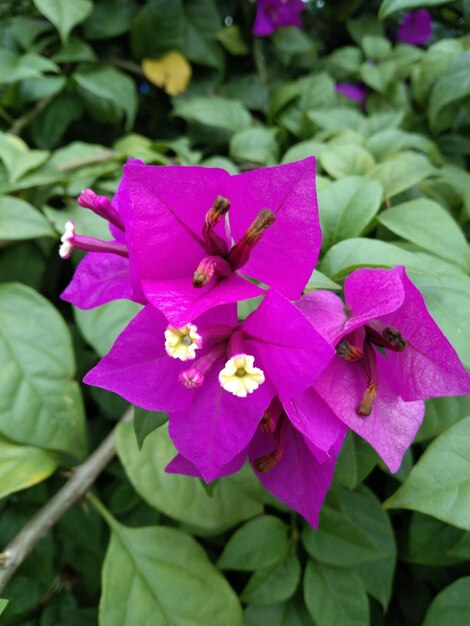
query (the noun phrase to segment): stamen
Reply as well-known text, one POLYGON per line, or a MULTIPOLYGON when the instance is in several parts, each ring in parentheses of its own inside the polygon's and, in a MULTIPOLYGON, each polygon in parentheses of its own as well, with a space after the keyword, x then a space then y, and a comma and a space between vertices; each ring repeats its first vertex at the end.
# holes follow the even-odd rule
POLYGON ((360 362, 367 376, 367 387, 357 409, 358 414, 366 417, 370 416, 373 408, 373 404, 378 394, 378 384, 376 366, 376 356, 374 348, 367 340, 364 344, 364 354, 360 362))
POLYGON ((336 347, 336 354, 349 362, 353 362, 356 361, 362 357, 362 351, 358 348, 352 345, 346 340, 341 340, 336 347))
POLYGON ((407 346, 407 341, 403 337, 400 332, 396 329, 391 327, 386 327, 383 331, 383 336, 388 345, 389 348, 400 352, 405 350, 407 346))
POLYGON ((81 207, 90 209, 96 214, 105 219, 124 232, 124 226, 119 216, 117 209, 113 206, 108 198, 104 196, 98 195, 91 189, 84 189, 77 199, 77 202, 81 207))
POLYGON ((268 433, 272 433, 275 431, 277 422, 283 412, 284 409, 277 396, 276 395, 271 402, 268 408, 264 414, 260 422, 259 427, 262 432, 268 433))
POLYGON ((275 221, 275 215, 270 209, 262 209, 256 218, 242 237, 231 249, 228 257, 231 267, 235 270, 241 268, 248 261, 251 251, 262 235, 275 221))
POLYGON ((232 269, 230 265, 226 260, 219 256, 208 256, 201 261, 193 276, 193 286, 199 288, 208 284, 213 277, 225 277, 232 273, 232 269))
POLYGON ((202 338, 197 332, 197 326, 189 323, 179 329, 169 325, 165 331, 165 349, 168 355, 181 361, 192 360, 196 358, 196 350, 202 346, 202 338))
POLYGON ((260 368, 254 367, 254 357, 246 354, 238 354, 227 361, 224 367, 219 374, 219 382, 223 389, 238 397, 245 397, 257 389, 266 380, 263 372, 260 368))
POLYGON ((256 470, 261 473, 265 473, 271 470, 281 460, 285 446, 283 434, 287 421, 285 418, 285 413, 282 413, 279 419, 275 437, 275 442, 276 446, 273 452, 258 458, 253 463, 256 470))
POLYGON ((116 254, 127 258, 129 256, 127 246, 111 241, 103 241, 92 237, 76 235, 74 222, 68 221, 65 225, 64 233, 61 238, 62 243, 59 249, 59 255, 64 259, 69 258, 73 250, 76 249, 87 251, 110 253, 116 254))
POLYGON ((203 385, 205 379, 205 375, 209 372, 215 362, 225 354, 225 342, 221 342, 212 347, 210 351, 196 361, 193 366, 181 373, 178 378, 179 382, 190 389, 197 388, 203 385))
POLYGON ((219 255, 225 257, 228 252, 228 246, 226 241, 216 233, 213 230, 220 220, 228 211, 230 207, 230 200, 220 195, 215 200, 211 208, 207 213, 205 219, 205 223, 203 228, 203 232, 206 243, 206 247, 210 254, 219 255))
POLYGON ((376 320, 365 326, 367 336, 370 341, 376 345, 390 350, 396 352, 403 352, 407 347, 408 343, 403 337, 399 330, 392 327, 384 327, 376 320))

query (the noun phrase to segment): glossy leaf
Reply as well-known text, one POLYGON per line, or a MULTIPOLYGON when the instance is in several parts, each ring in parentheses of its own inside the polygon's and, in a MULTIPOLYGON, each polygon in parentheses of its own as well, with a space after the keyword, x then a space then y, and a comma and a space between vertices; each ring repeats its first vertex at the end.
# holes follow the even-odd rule
POLYGON ((138 407, 134 407, 134 421, 133 419, 134 429, 139 447, 141 450, 145 438, 152 432, 164 424, 168 421, 168 415, 165 413, 145 410, 138 407))
POLYGON ((416 510, 427 514, 460 528, 470 530, 470 415, 455 424, 434 440, 414 467, 405 483, 384 503, 387 508, 406 508, 416 510))
POLYGON ((250 470, 240 472, 216 483, 211 496, 200 481, 192 477, 165 473, 165 468, 176 452, 168 436, 166 425, 147 435, 141 450, 139 450, 132 424, 123 424, 118 427, 116 438, 116 444, 118 455, 133 486, 149 504, 170 517, 193 526, 197 529, 209 531, 222 530, 262 512, 261 493, 259 483, 250 470))
POLYGON ((12 241, 17 240, 30 239, 43 236, 54 236, 54 232, 50 225, 40 212, 24 200, 11 196, 0 196, 0 240, 7 240, 12 241))
POLYGON ((238 529, 231 537, 226 545, 217 565, 222 569, 230 569, 242 571, 250 571, 272 565, 285 556, 288 550, 288 528, 281 520, 273 516, 265 515, 251 520, 238 529))
POLYGON ((55 470, 58 464, 57 456, 50 452, 30 446, 22 446, 0 438, 0 498, 34 485, 48 478, 55 470))
POLYGON ((34 3, 40 12, 55 25, 60 34, 62 40, 67 40, 69 34, 74 26, 84 21, 92 9, 92 2, 89 0, 34 0, 34 3))
POLYGON ((454 582, 439 593, 432 602, 426 614, 423 624, 423 626, 440 626, 444 624, 447 626, 460 626, 468 621, 470 614, 470 577, 464 577, 454 582))
POLYGON ((192 537, 179 530, 166 527, 127 528, 113 520, 111 524, 112 535, 102 572, 103 588, 100 604, 100 626, 133 626, 137 624, 157 626, 187 626, 200 623, 210 626, 218 626, 222 623, 238 626, 243 624, 241 608, 235 594, 223 577, 209 561, 204 551, 192 537))
POLYGON ((82 456, 85 446, 83 408, 79 388, 72 379, 74 374, 74 362, 70 337, 66 325, 58 313, 48 301, 31 289, 22 285, 12 283, 0 286, 0 360, 5 364, 0 373, 2 392, 0 402, 0 432, 13 441, 48 449, 64 451, 74 456, 82 456))

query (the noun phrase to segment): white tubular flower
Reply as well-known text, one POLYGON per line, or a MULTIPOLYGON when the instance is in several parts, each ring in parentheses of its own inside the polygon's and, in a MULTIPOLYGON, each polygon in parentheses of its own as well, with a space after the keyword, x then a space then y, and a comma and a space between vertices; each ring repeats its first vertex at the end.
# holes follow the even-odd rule
POLYGON ((180 328, 175 328, 169 325, 165 332, 165 349, 168 355, 182 361, 193 360, 196 356, 196 350, 201 347, 202 338, 197 332, 197 326, 190 323, 180 328))
POLYGON ((59 256, 63 259, 69 258, 73 249, 73 245, 72 240, 75 235, 75 225, 73 221, 67 221, 65 225, 65 229, 63 234, 60 240, 62 242, 59 249, 59 256))
POLYGON ((254 356, 243 354, 239 354, 228 360, 219 374, 219 382, 223 389, 238 397, 245 397, 257 389, 265 380, 264 372, 260 368, 254 367, 254 356))

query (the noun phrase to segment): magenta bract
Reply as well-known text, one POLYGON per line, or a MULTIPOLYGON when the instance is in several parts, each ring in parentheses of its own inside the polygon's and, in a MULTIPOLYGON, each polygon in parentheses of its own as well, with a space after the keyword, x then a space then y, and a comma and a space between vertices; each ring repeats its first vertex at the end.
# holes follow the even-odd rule
POLYGON ((297 304, 336 348, 337 355, 314 383, 313 387, 341 421, 368 441, 378 452, 393 472, 399 468, 403 455, 412 442, 424 415, 424 399, 439 396, 462 395, 470 392, 470 378, 454 350, 428 312, 423 297, 407 276, 404 267, 397 267, 391 270, 369 269, 356 270, 345 281, 346 308, 339 297, 327 292, 315 292, 301 298, 297 304))
POLYGON ((427 43, 430 39, 432 35, 432 25, 430 12, 425 9, 421 9, 416 11, 410 11, 405 13, 396 33, 397 40, 410 45, 422 45, 427 43))
POLYGON ((301 0, 257 0, 257 9, 253 31, 253 35, 260 37, 270 36, 277 29, 290 26, 294 26, 300 28, 302 27, 302 21, 300 17, 301 12, 305 9, 305 3, 301 0))

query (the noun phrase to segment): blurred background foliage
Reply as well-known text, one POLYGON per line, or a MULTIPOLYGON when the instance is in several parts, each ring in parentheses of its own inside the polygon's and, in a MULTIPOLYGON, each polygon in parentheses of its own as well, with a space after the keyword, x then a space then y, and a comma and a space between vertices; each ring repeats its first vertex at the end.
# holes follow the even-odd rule
MULTIPOLYGON (((0 542, 4 546, 65 481, 68 472, 98 445, 127 408, 123 400, 107 392, 78 385, 84 373, 104 354, 139 306, 119 301, 91 311, 74 310, 58 298, 81 255, 75 251, 71 263, 62 263, 56 251, 65 220, 73 218, 79 232, 106 238, 106 227, 94 215, 78 207, 74 199, 85 187, 112 196, 127 158, 140 158, 147 163, 219 166, 233 173, 295 160, 314 154, 318 157, 318 189, 323 235, 322 259, 307 288, 340 289, 343 278, 356 267, 406 265, 435 318, 469 368, 470 258, 467 240, 470 216, 470 6, 470 1, 362 0, 318 0, 304 3, 303 28, 282 28, 266 39, 252 36, 256 4, 247 0, 4 0, 0 1, 0 346, 2 393, 0 399, 0 542), (423 47, 398 42, 394 34, 406 9, 426 6, 432 15, 432 39, 423 47), (364 95, 359 101, 348 99, 337 85, 357 86, 364 95)), ((10 602, 0 601, 1 624, 45 626, 125 626, 156 625, 272 626, 463 625, 470 616, 470 502, 468 484, 470 461, 470 399, 446 398, 428 401, 425 421, 399 473, 391 477, 368 445, 351 434, 347 437, 317 533, 263 490, 249 469, 207 487, 195 479, 163 473, 173 451, 161 416, 136 412, 136 424, 117 427, 117 459, 101 476, 94 491, 101 499, 77 503, 39 544, 1 595, 10 602), (429 466, 442 478, 441 485, 430 479, 429 466), (390 511, 380 504, 401 488, 389 501, 390 511)))

